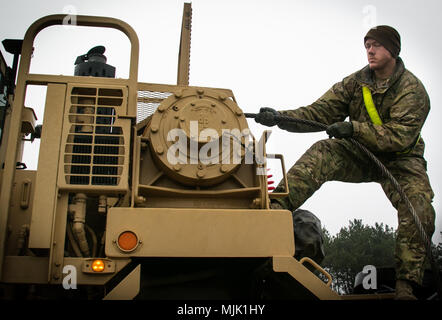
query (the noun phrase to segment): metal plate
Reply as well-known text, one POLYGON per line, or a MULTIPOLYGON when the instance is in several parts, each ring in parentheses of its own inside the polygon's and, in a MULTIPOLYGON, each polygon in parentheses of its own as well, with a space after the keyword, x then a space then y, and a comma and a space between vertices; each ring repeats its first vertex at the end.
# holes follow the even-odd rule
POLYGON ((110 208, 107 216, 106 253, 107 257, 268 257, 281 255, 288 256, 294 256, 294 241, 292 215, 289 211, 281 210, 232 210, 210 209, 177 209, 155 208, 110 208), (126 230, 131 230, 138 235, 140 243, 136 250, 130 253, 126 253, 118 249, 116 241, 119 234, 126 230))

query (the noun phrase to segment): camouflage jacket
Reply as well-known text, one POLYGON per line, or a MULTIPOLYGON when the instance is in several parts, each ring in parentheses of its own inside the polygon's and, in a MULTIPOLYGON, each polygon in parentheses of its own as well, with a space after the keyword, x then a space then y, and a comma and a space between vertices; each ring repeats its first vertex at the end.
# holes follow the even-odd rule
POLYGON ((328 125, 336 122, 343 121, 348 117, 352 122, 354 130, 354 138, 361 142, 376 154, 389 156, 415 156, 423 157, 424 149, 424 142, 422 138, 416 143, 430 109, 430 101, 427 93, 423 85, 418 78, 405 68, 402 59, 398 58, 395 71, 391 77, 381 86, 377 86, 372 72, 368 66, 346 77, 342 81, 335 84, 321 97, 311 105, 292 110, 279 111, 281 114, 320 122, 328 125), (372 123, 364 104, 362 92, 362 86, 367 86, 371 91, 374 103, 382 121, 383 125, 376 125, 372 123), (401 155, 397 155, 397 152, 403 152, 412 148, 411 152, 401 155))

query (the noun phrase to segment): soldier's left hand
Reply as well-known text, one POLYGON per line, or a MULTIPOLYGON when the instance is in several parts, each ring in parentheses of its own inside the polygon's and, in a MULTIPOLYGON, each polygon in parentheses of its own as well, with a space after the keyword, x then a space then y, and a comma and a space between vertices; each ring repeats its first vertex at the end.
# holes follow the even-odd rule
POLYGON ((272 108, 264 107, 265 108, 260 108, 260 111, 256 116, 254 121, 263 125, 271 127, 276 125, 280 121, 275 118, 279 115, 280 115, 279 112, 272 108))
POLYGON ((347 122, 343 121, 345 122, 337 122, 332 124, 327 127, 326 132, 329 136, 331 139, 332 137, 339 138, 349 138, 353 136, 353 126, 351 122, 347 122))

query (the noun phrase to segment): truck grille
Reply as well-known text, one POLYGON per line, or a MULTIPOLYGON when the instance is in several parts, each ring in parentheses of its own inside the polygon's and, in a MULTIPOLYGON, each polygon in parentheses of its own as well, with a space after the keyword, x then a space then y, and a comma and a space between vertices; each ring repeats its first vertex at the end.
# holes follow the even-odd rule
POLYGON ((118 122, 117 115, 122 114, 121 107, 126 104, 123 89, 105 88, 73 87, 68 98, 68 122, 69 129, 64 150, 64 171, 66 184, 71 185, 114 186, 119 185, 127 156, 125 151, 127 142, 123 133, 123 128, 118 122))

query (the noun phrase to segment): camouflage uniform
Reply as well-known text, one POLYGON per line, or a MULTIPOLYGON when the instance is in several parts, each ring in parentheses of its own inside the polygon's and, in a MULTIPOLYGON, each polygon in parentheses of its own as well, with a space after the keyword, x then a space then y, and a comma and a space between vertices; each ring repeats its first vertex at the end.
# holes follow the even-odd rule
MULTIPOLYGON (((394 74, 381 85, 377 84, 368 66, 337 83, 312 105, 288 111, 278 111, 284 115, 316 121, 329 125, 336 122, 343 121, 349 116, 354 128, 354 138, 370 149, 384 164, 401 185, 416 211, 429 237, 434 233, 435 212, 431 203, 434 196, 426 171, 426 161, 423 156, 424 152, 424 141, 419 135, 430 108, 429 98, 423 85, 412 73, 405 69, 402 59, 398 58, 394 74), (384 125, 373 125, 364 105, 362 93, 362 85, 369 87, 377 110, 384 125)), ((279 200, 279 204, 290 210, 298 208, 326 181, 361 182, 379 182, 392 204, 398 211, 398 225, 395 254, 397 279, 409 280, 418 284, 422 283, 425 255, 425 248, 422 243, 412 217, 389 181, 383 178, 378 170, 362 152, 349 141, 341 139, 326 139, 317 142, 304 154, 288 172, 289 188, 289 197, 279 200)), ((282 188, 281 182, 277 190, 282 188)))

